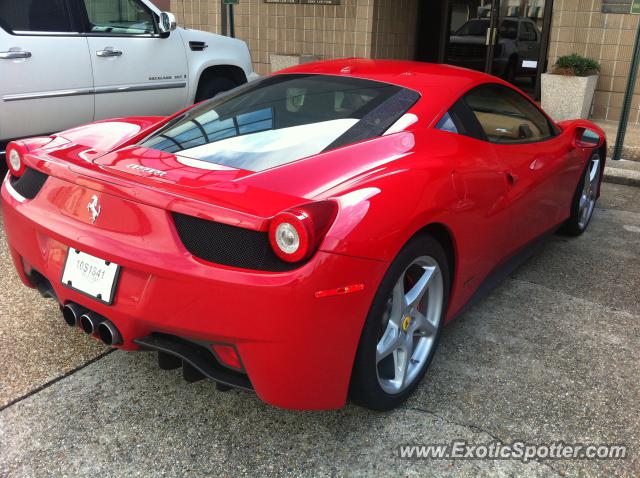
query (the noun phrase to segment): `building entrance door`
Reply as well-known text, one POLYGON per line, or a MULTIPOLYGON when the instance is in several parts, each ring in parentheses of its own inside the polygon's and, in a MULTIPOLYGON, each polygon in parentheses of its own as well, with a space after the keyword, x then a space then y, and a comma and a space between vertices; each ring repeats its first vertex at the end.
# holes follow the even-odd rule
POLYGON ((539 97, 539 76, 546 69, 547 51, 552 5, 552 0, 444 0, 446 4, 444 11, 445 24, 443 41, 439 57, 441 62, 483 71, 500 77, 523 89, 535 97, 539 97))

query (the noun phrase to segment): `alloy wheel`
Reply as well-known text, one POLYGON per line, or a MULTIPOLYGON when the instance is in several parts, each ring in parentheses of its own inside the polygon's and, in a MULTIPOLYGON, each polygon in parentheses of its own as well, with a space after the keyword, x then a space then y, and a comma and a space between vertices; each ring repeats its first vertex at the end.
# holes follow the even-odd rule
POLYGON ((382 389, 389 394, 398 394, 412 384, 426 365, 435 345, 442 315, 444 287, 442 273, 436 260, 429 256, 423 256, 414 260, 404 271, 396 283, 386 305, 382 320, 376 351, 376 365, 378 381, 382 389))
POLYGON ((599 183, 601 170, 600 165, 600 157, 598 153, 594 153, 591 158, 585 175, 583 187, 579 202, 578 223, 578 227, 582 230, 584 230, 588 224, 594 211, 599 183))

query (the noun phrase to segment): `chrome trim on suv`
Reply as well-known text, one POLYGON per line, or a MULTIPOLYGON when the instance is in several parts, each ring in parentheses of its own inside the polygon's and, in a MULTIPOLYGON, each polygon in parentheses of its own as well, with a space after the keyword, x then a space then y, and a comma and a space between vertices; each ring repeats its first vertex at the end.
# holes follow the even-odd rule
POLYGON ((2 98, 4 102, 39 99, 63 97, 80 96, 84 95, 129 92, 136 92, 154 90, 185 88, 187 85, 186 81, 178 82, 163 82, 135 85, 127 85, 112 87, 82 88, 44 92, 39 92, 19 94, 4 95, 2 98))

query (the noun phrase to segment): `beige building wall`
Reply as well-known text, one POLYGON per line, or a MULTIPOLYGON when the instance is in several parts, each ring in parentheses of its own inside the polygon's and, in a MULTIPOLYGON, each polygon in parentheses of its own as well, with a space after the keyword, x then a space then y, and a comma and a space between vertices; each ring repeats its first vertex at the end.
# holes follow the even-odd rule
POLYGON ((417 28, 417 16, 419 0, 377 0, 374 5, 372 16, 372 45, 371 58, 387 58, 413 60, 415 55, 417 28))
MULTIPOLYGON (((255 70, 262 75, 271 72, 270 54, 310 55, 323 59, 348 57, 401 58, 411 59, 414 54, 415 44, 417 0, 342 0, 341 5, 268 4, 261 0, 243 0, 234 9, 235 17, 236 37, 247 42, 251 51, 255 70)), ((221 29, 220 1, 171 0, 171 9, 176 15, 180 24, 185 26, 219 33, 221 29)))
MULTIPOLYGON (((602 0, 555 0, 552 22, 549 53, 549 68, 551 68, 558 56, 576 53, 599 61, 602 67, 594 101, 593 118, 619 121, 630 64, 639 16, 627 14, 601 14, 602 0)), ((629 122, 640 123, 640 94, 634 94, 629 122)), ((640 93, 640 82, 637 83, 635 92, 640 93)))

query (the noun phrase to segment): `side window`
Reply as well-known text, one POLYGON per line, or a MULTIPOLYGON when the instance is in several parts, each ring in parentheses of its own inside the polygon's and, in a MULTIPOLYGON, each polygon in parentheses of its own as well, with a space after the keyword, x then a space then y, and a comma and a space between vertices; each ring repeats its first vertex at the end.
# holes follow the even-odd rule
POLYGON ((528 22, 522 22, 523 30, 521 34, 521 39, 524 41, 537 41, 537 35, 536 30, 532 24, 528 22))
POLYGON ((448 111, 438 123, 435 128, 441 130, 453 133, 458 133, 458 129, 450 113, 448 111))
POLYGON ((439 121, 435 128, 441 130, 459 134, 482 140, 486 139, 481 127, 463 99, 459 99, 439 121))
POLYGON ((511 39, 515 40, 518 36, 518 22, 511 20, 504 20, 499 29, 499 37, 505 39, 511 39))
POLYGON ((152 12, 146 8, 143 4, 136 0, 83 0, 87 11, 89 26, 88 32, 93 33, 119 35, 146 35, 156 33, 156 25, 152 12))
POLYGON ((2 0, 0 3, 0 26, 11 32, 71 32, 72 29, 69 12, 66 6, 66 0, 2 0))
POLYGON ((499 143, 516 143, 542 141, 552 136, 553 134, 548 120, 533 103, 517 92, 505 86, 496 84, 488 84, 475 88, 465 95, 465 101, 480 124, 484 133, 489 141, 499 143))

